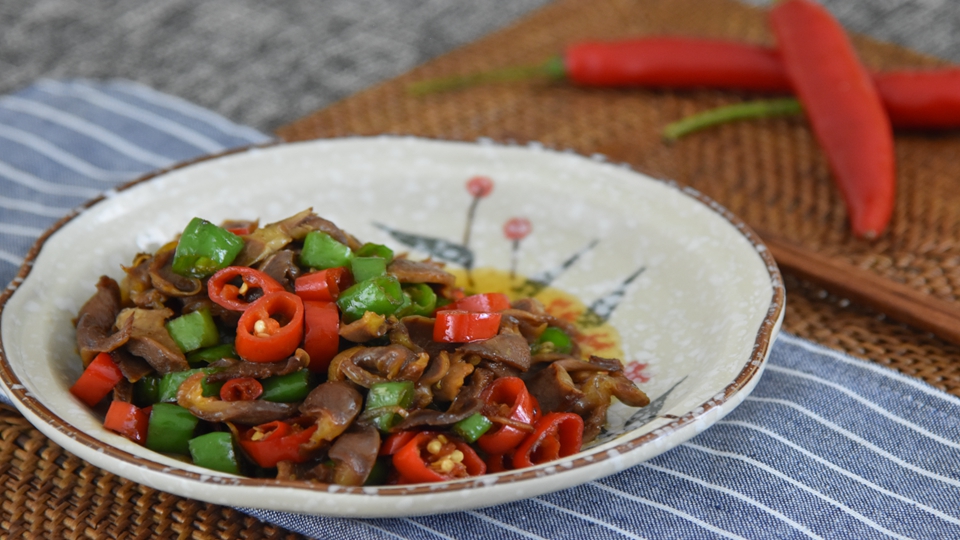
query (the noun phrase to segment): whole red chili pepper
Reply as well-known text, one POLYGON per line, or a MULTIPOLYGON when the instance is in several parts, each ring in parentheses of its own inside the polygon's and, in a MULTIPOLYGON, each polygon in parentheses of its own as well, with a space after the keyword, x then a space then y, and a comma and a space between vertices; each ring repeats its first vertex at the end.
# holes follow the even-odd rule
MULTIPOLYGON (((793 87, 777 51, 766 47, 722 40, 672 37, 660 37, 625 41, 577 43, 569 47, 562 59, 563 75, 573 83, 585 86, 618 87, 714 88, 719 89, 789 92, 793 87)), ((873 81, 893 126, 907 128, 954 128, 960 126, 960 68, 903 70, 872 74, 873 81)))
POLYGON ((844 196, 853 233, 859 237, 875 238, 884 231, 892 214, 895 191, 895 172, 892 129, 869 74, 859 61, 843 29, 827 10, 811 0, 783 0, 770 9, 769 19, 787 73, 833 171, 835 180, 844 196))
POLYGON ((790 86, 776 53, 768 49, 730 41, 705 40, 671 37, 656 37, 634 40, 606 42, 585 42, 572 45, 567 49, 562 61, 564 74, 568 80, 579 85, 612 87, 637 86, 683 88, 704 87, 731 87, 743 90, 768 91, 788 91, 790 86))
POLYGON ((570 45, 562 56, 554 57, 539 65, 514 67, 496 71, 424 81, 412 84, 409 90, 416 95, 465 87, 487 82, 519 80, 539 76, 560 80, 565 79, 579 85, 605 87, 669 87, 674 88, 717 87, 759 91, 788 91, 790 87, 774 50, 730 41, 669 37, 651 37, 638 39, 606 42, 583 42, 570 45))
MULTIPOLYGON (((501 71, 422 81, 410 87, 414 93, 425 93, 453 89, 491 81, 524 79, 539 75, 568 80, 581 86, 602 87, 699 88, 772 92, 790 92, 792 88, 777 51, 763 46, 706 38, 653 37, 609 42, 584 42, 571 45, 564 54, 537 66, 507 68, 501 71)), ((938 69, 904 70, 874 73, 873 80, 893 126, 899 128, 944 129, 960 127, 960 67, 938 69)))
POLYGON ((484 389, 480 396, 484 404, 485 415, 496 424, 498 416, 509 420, 513 423, 502 423, 488 431, 475 442, 487 454, 506 454, 516 447, 529 434, 540 415, 539 405, 534 397, 530 394, 522 380, 516 377, 500 377, 484 389), (529 430, 520 429, 525 425, 529 426, 529 430))
POLYGON ((284 359, 294 352, 301 343, 304 329, 304 310, 302 301, 296 295, 283 291, 271 293, 260 298, 245 311, 238 322, 235 346, 237 353, 245 360, 257 362, 271 362, 284 359))
POLYGON ((572 413, 558 413, 548 413, 537 423, 535 431, 528 436, 516 449, 513 455, 513 468, 524 468, 551 461, 577 453, 581 450, 584 422, 579 415, 572 413))
POLYGON ((935 128, 946 129, 960 127, 960 67, 947 69, 904 71, 896 71, 874 74, 873 80, 892 124, 896 127, 928 129, 935 128))
POLYGON ((284 290, 283 286, 267 274, 253 268, 240 266, 231 266, 217 272, 207 281, 208 295, 211 300, 224 308, 236 311, 244 311, 252 304, 241 299, 248 289, 255 288, 261 289, 263 295, 284 290), (239 277, 242 281, 242 285, 238 287, 230 282, 239 277))

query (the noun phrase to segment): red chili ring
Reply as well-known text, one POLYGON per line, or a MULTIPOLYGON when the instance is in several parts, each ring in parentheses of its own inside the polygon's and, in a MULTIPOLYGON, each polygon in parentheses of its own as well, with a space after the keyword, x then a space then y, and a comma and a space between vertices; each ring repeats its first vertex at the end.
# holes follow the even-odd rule
POLYGON ((216 272, 207 282, 209 299, 223 307, 235 311, 244 311, 250 307, 252 303, 241 300, 240 288, 230 283, 235 277, 240 277, 247 286, 261 289, 264 296, 270 293, 284 291, 284 287, 267 274, 253 268, 241 266, 231 266, 216 272))
POLYGON ((257 399, 263 392, 263 387, 261 383, 255 379, 250 377, 240 377, 242 378, 231 379, 225 382, 221 388, 219 395, 222 401, 251 401, 257 399))
MULTIPOLYGON (((540 417, 539 405, 534 397, 529 393, 524 382, 516 377, 502 377, 497 379, 486 388, 480 396, 486 405, 497 406, 501 404, 510 406, 510 412, 507 417, 512 420, 533 426, 540 417)), ((476 443, 481 449, 489 454, 506 454, 518 446, 527 436, 528 432, 506 424, 502 424, 492 429, 479 438, 476 443)))
POLYGON ((239 320, 235 345, 237 353, 245 360, 256 362, 269 362, 278 361, 288 357, 298 348, 302 340, 304 328, 304 310, 302 300, 292 293, 282 291, 268 294, 259 299, 248 307, 239 320), (272 330, 268 328, 263 332, 257 332, 256 324, 262 320, 268 326, 274 324, 266 322, 275 315, 281 315, 285 320, 285 324, 279 324, 279 328, 272 330))

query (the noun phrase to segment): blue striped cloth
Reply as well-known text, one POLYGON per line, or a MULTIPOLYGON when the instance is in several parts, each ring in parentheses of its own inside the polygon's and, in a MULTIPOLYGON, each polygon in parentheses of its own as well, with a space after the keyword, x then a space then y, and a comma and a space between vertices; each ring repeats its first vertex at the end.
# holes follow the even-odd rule
MULTIPOLYGON (((784 334, 775 343, 768 368, 751 396, 725 419, 692 440, 644 464, 586 485, 526 500, 468 512, 404 519, 365 520, 320 518, 249 509, 242 510, 280 526, 318 538, 744 538, 960 538, 960 399, 887 369, 843 355, 784 334)), ((230 147, 266 141, 270 138, 181 100, 129 82, 45 81, 0 100, 0 281, 9 282, 34 239, 65 212, 104 189, 158 167, 230 147)))

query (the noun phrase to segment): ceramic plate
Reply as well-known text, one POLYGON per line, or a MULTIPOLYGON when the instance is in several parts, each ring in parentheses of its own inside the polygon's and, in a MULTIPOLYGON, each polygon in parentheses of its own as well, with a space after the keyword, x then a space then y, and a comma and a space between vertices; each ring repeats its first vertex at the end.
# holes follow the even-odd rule
POLYGON ((38 241, 17 278, 2 298, 2 384, 23 414, 53 441, 96 466, 158 489, 212 503, 336 516, 385 517, 454 511, 506 502, 572 486, 616 472, 668 450, 720 420, 746 397, 758 380, 783 315, 784 293, 775 263, 756 236, 730 213, 697 193, 602 160, 537 148, 384 137, 326 140, 245 150, 186 164, 141 180, 106 195, 61 222, 38 241), (481 276, 499 275, 508 286, 538 295, 554 313, 581 324, 596 350, 621 356, 628 374, 653 400, 647 408, 612 407, 604 431, 593 445, 568 458, 533 468, 432 485, 351 488, 244 478, 219 474, 148 450, 102 428, 101 419, 67 392, 82 371, 71 322, 103 273, 118 279, 137 251, 152 251, 170 239, 195 215, 217 222, 227 218, 277 220, 309 207, 364 241, 384 243, 417 259, 432 256, 481 276))

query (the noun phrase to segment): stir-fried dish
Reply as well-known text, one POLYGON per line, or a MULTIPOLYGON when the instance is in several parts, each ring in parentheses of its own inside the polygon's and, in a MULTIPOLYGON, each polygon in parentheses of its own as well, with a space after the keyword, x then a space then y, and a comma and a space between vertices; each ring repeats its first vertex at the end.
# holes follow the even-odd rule
POLYGON ((235 474, 356 486, 437 482, 532 466, 573 454, 600 433, 613 397, 632 407, 645 406, 650 400, 623 373, 620 360, 581 354, 576 327, 548 313, 537 299, 512 300, 502 293, 466 294, 440 262, 411 260, 383 245, 362 242, 309 210, 265 226, 246 221, 226 222, 219 226, 195 217, 178 238, 152 254, 138 253, 119 282, 104 275, 76 319, 77 344, 85 369, 70 391, 79 399, 105 411, 104 426, 152 450, 189 459, 198 466, 235 474))

